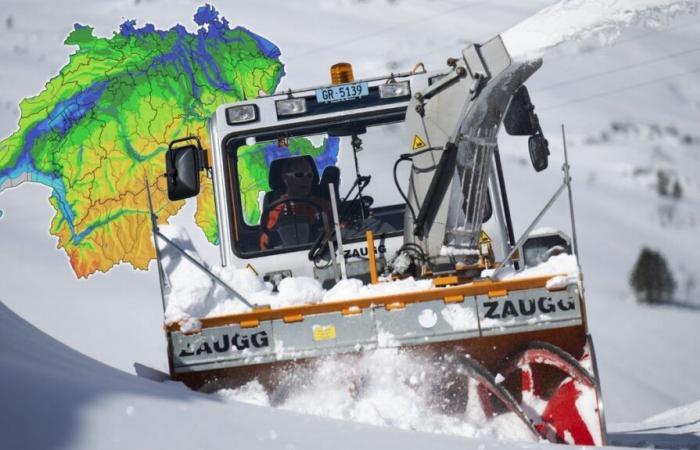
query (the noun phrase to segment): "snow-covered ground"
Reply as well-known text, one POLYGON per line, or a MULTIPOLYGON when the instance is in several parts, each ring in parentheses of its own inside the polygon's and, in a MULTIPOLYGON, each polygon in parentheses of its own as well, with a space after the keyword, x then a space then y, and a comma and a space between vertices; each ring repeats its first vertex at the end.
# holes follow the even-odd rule
MULTIPOLYGON (((503 136, 502 149, 516 231, 524 229, 559 183, 561 162, 560 123, 566 123, 574 182, 574 195, 590 325, 596 343, 611 441, 618 444, 684 448, 700 448, 700 276, 696 262, 700 208, 700 131, 696 131, 700 110, 700 21, 698 16, 681 16, 659 29, 638 28, 617 29, 619 40, 602 47, 598 35, 551 49, 528 86, 553 152, 549 170, 537 175, 530 168, 524 141, 503 136), (677 297, 685 306, 648 307, 635 304, 626 281, 642 246, 654 247, 667 257, 679 285, 677 297), (659 171, 680 182, 684 195, 678 200, 657 193, 659 171)), ((75 280, 65 257, 47 231, 51 214, 46 187, 26 185, 0 194, 0 292, 0 372, 0 434, 4 448, 223 448, 235 447, 292 448, 387 446, 406 448, 449 447, 513 448, 513 444, 487 439, 428 434, 327 419, 266 407, 246 405, 228 396, 204 396, 172 383, 159 384, 133 375, 134 361, 167 371, 158 284, 155 272, 135 272, 123 266, 85 281, 75 280)), ((282 50, 287 74, 280 88, 326 83, 328 66, 342 59, 353 63, 357 77, 410 68, 418 61, 437 69, 469 42, 479 42, 507 29, 551 3, 544 1, 352 0, 263 0, 215 5, 233 23, 239 23, 277 43, 282 50)), ((169 28, 174 23, 189 24, 198 2, 176 1, 35 2, 3 0, 0 12, 0 86, 0 136, 16 129, 19 99, 35 94, 66 61, 69 50, 61 44, 75 22, 94 25, 96 34, 108 35, 127 17, 169 28)), ((548 215, 544 222, 568 231, 568 212, 563 208, 548 215)), ((568 0, 567 5, 637 5, 645 2, 568 0)), ((210 258, 218 253, 193 229, 196 244, 210 258)), ((175 220, 182 225, 192 222, 191 206, 175 220)), ((301 399, 296 411, 313 412, 301 399)))
MULTIPOLYGON (((407 432, 391 427, 381 427, 328 419, 225 400, 218 396, 199 394, 173 382, 160 383, 128 374, 94 360, 53 339, 32 326, 0 304, 0 338, 4 344, 0 356, 0 381, 3 404, 0 413, 3 449, 126 449, 175 448, 179 449, 272 448, 295 449, 322 448, 353 449, 379 446, 410 449, 441 448, 464 448, 464 440, 455 436, 439 436, 427 433, 407 432)), ((512 443, 484 440, 472 441, 483 448, 507 449, 512 443)))

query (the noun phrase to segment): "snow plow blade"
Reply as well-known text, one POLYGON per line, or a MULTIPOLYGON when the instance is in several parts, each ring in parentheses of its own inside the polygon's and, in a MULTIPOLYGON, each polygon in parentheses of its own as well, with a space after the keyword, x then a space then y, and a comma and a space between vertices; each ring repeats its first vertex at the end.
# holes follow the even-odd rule
MULTIPOLYGON (((245 313, 201 319, 202 329, 192 334, 183 333, 175 323, 167 328, 170 371, 173 378, 196 390, 209 391, 240 386, 256 378, 271 394, 282 384, 285 374, 300 369, 319 358, 334 355, 354 355, 379 348, 394 347, 437 360, 446 355, 455 355, 455 375, 466 373, 489 393, 483 398, 492 398, 526 422, 528 427, 542 437, 557 442, 600 445, 604 443, 596 377, 590 369, 592 355, 588 345, 583 300, 575 283, 563 289, 549 291, 545 286, 550 276, 536 278, 496 282, 484 281, 405 294, 271 309, 259 309, 245 313), (471 318, 463 323, 450 322, 450 317, 471 318), (578 411, 584 399, 591 411, 578 411), (505 379, 500 385, 494 381, 498 374, 505 379), (578 420, 568 420, 573 414, 578 420)), ((497 414, 499 406, 481 399, 482 406, 489 415, 497 414)))

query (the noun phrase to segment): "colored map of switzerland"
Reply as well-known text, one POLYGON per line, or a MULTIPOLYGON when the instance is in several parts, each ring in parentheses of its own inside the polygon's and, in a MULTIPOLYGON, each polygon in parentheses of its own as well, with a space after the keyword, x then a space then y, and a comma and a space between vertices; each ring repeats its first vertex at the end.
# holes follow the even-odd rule
MULTIPOLYGON (((50 202, 56 212, 49 231, 58 238, 58 247, 64 249, 77 276, 84 277, 99 271, 106 271, 121 261, 144 270, 154 256, 145 186, 148 179, 160 223, 165 222, 183 206, 183 202, 168 202, 164 177, 164 156, 168 143, 175 138, 198 135, 206 146, 206 122, 218 105, 273 92, 284 73, 279 50, 275 45, 242 27, 230 28, 228 21, 208 4, 197 10, 194 19, 199 29, 189 33, 181 24, 163 32, 149 24, 137 29, 134 21, 126 21, 111 38, 94 37, 92 27, 77 25, 64 43, 78 48, 58 74, 48 82, 41 94, 21 101, 18 131, 0 142, 0 191, 28 181, 44 184, 52 189, 50 202)), ((211 182, 203 175, 203 191, 197 199, 196 222, 211 242, 216 243, 218 238, 211 182)))

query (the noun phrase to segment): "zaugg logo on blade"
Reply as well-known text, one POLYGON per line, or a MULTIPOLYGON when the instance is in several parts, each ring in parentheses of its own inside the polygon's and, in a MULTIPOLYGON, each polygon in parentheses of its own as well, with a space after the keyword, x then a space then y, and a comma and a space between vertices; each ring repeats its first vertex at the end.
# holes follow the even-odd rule
POLYGON ((222 334, 217 340, 213 341, 211 346, 209 341, 204 341, 195 349, 192 343, 188 342, 185 348, 180 351, 179 356, 182 357, 193 356, 202 354, 225 353, 232 351, 242 351, 251 348, 259 349, 269 346, 269 338, 266 330, 251 334, 244 334, 236 333, 231 336, 227 333, 222 334))
POLYGON ((573 298, 555 300, 551 297, 543 297, 535 299, 520 299, 516 300, 506 299, 482 302, 485 309, 484 318, 493 319, 504 319, 512 317, 531 316, 538 314, 548 314, 573 310, 577 307, 573 298))

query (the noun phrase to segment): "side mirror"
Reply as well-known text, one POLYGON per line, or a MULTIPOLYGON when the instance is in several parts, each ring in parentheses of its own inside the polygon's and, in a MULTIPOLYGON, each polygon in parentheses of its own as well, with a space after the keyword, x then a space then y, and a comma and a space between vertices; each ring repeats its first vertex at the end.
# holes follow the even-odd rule
POLYGON ((529 152, 532 165, 536 172, 540 172, 548 167, 548 159, 549 153, 548 142, 542 134, 535 134, 530 137, 528 141, 529 152))
POLYGON ((200 183, 199 174, 203 167, 203 157, 204 153, 198 138, 194 137, 189 137, 171 142, 165 156, 168 197, 171 201, 186 199, 198 195, 200 191, 200 183), (190 141, 190 144, 176 147, 176 144, 186 143, 190 141))
POLYGON ((509 135, 520 136, 527 136, 535 134, 539 129, 539 121, 537 116, 534 112, 535 107, 532 103, 526 86, 522 85, 513 95, 504 119, 504 123, 506 131, 509 135))

